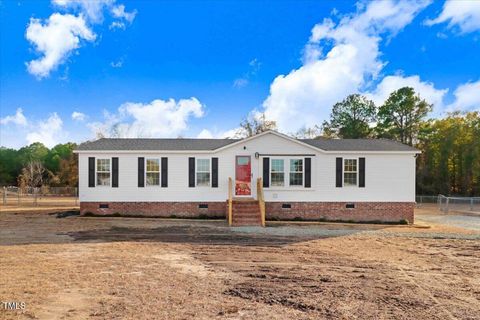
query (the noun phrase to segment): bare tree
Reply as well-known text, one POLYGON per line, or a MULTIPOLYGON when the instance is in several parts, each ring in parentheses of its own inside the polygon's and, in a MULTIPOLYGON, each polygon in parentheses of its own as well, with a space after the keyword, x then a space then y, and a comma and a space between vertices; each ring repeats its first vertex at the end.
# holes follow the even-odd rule
POLYGON ((314 127, 303 127, 296 132, 296 133, 292 135, 296 138, 301 139, 314 139, 319 137, 322 136, 322 128, 317 125, 312 126, 314 127))
POLYGON ((235 138, 243 138, 248 137, 270 130, 276 130, 277 128, 276 122, 272 120, 267 120, 264 113, 256 113, 249 116, 243 120, 240 124, 240 129, 235 133, 235 138))
POLYGON ((43 185, 49 173, 47 169, 43 165, 40 161, 29 161, 21 171, 21 173, 18 178, 18 183, 21 188, 29 187, 34 188, 39 187, 43 185))

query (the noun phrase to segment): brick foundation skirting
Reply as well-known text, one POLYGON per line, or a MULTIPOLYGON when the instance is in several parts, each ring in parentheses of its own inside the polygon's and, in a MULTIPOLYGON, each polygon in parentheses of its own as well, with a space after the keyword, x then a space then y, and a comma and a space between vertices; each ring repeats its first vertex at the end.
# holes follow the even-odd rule
POLYGON ((226 211, 227 209, 226 202, 80 202, 80 214, 84 215, 89 213, 97 215, 111 215, 116 214, 134 216, 134 215, 152 217, 175 217, 191 218, 200 217, 226 217, 226 211), (108 205, 108 208, 100 208, 105 206, 108 205), (207 209, 204 205, 208 205, 207 209))
MULTIPOLYGON (((365 222, 370 221, 397 222, 405 220, 412 224, 414 220, 414 202, 409 202, 266 202, 266 220, 292 220, 296 219, 307 220, 336 220, 365 222), (353 204, 355 208, 347 208, 347 204, 353 204)), ((99 215, 111 215, 116 214, 133 216, 134 215, 152 217, 182 217, 186 218, 205 217, 226 217, 227 206, 226 202, 80 202, 80 212, 83 216, 88 213, 99 215)))
POLYGON ((414 223, 414 211, 415 203, 411 202, 283 202, 266 202, 266 219, 293 220, 293 219, 310 220, 319 220, 321 219, 365 222, 370 221, 397 222, 405 220, 410 223, 414 223), (347 208, 347 204, 353 204, 355 208, 347 208), (285 205, 291 208, 281 208, 285 205))

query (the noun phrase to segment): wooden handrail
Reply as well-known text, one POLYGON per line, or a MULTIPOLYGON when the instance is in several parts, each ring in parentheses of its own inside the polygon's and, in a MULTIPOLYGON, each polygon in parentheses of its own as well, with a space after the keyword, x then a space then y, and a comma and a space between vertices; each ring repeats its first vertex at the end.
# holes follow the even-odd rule
POLYGON ((233 209, 232 205, 233 191, 233 182, 231 177, 229 177, 228 182, 228 223, 230 227, 232 224, 232 213, 233 209))
POLYGON ((257 178, 257 198, 259 202, 260 211, 261 215, 261 221, 262 227, 265 227, 265 202, 263 189, 263 185, 262 178, 257 178))

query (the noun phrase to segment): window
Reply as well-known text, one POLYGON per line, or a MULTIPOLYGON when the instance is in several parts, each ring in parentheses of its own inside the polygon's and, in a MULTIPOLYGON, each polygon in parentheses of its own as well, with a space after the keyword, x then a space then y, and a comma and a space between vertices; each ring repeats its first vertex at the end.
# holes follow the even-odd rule
POLYGON ((97 186, 109 186, 110 184, 110 159, 97 159, 97 186))
POLYGON ((282 159, 272 159, 271 162, 271 186, 284 186, 284 160, 282 159))
POLYGON ((290 180, 289 182, 290 186, 302 186, 303 184, 303 159, 290 159, 290 180))
POLYGON ((347 186, 356 186, 357 184, 357 159, 344 159, 344 185, 347 186))
POLYGON ((160 182, 160 164, 159 159, 146 159, 146 185, 149 186, 159 186, 160 182))
POLYGON ((210 186, 210 159, 197 159, 196 172, 197 186, 210 186))

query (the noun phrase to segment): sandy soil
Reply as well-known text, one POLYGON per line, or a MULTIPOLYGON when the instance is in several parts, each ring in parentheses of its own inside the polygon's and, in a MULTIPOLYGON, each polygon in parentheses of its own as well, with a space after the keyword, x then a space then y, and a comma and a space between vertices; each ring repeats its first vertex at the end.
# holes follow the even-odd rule
POLYGON ((474 231, 434 224, 429 228, 321 224, 304 226, 292 225, 271 227, 272 233, 244 232, 227 228, 224 222, 148 219, 67 217, 60 219, 50 213, 0 214, 0 301, 26 302, 25 310, 0 310, 0 319, 371 319, 480 319, 480 237, 474 231), (438 233, 449 235, 449 239, 436 239, 438 233))

